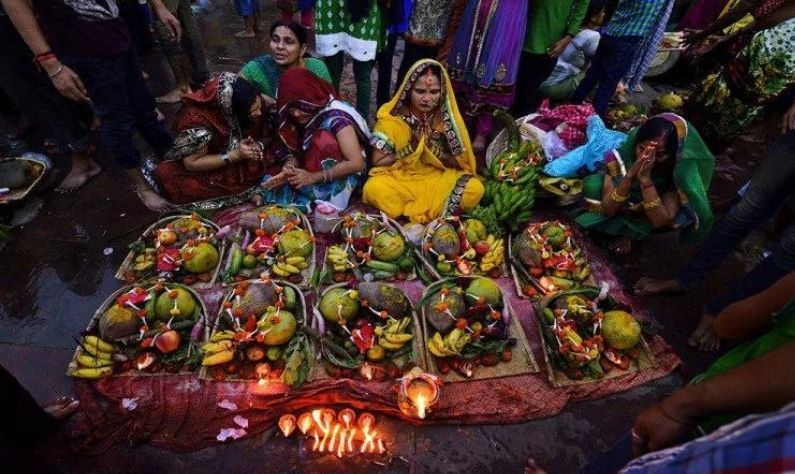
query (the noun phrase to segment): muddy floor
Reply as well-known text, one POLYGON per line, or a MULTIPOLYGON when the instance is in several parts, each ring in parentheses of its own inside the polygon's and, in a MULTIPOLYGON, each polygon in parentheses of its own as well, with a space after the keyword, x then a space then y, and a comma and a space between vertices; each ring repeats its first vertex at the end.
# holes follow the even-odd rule
MULTIPOLYGON (((572 473, 627 431, 640 410, 683 384, 685 380, 702 370, 716 355, 704 355, 687 348, 684 340, 695 325, 705 302, 722 291, 761 256, 765 237, 762 231, 734 255, 697 290, 684 296, 645 299, 646 308, 658 323, 662 335, 676 348, 685 363, 681 370, 666 378, 602 400, 569 404, 557 417, 508 426, 438 426, 419 428, 390 421, 389 432, 397 433, 392 462, 383 466, 370 463, 343 464, 332 459, 309 457, 294 441, 266 435, 190 453, 173 454, 145 445, 120 445, 103 454, 90 457, 74 455, 64 449, 51 452, 65 472, 355 472, 375 471, 410 472, 521 472, 529 455, 551 473, 572 473)), ((16 212, 13 238, 0 253, 0 363, 14 373, 41 403, 72 391, 72 382, 63 374, 74 347, 72 336, 81 331, 96 308, 120 284, 112 276, 123 258, 128 244, 158 217, 141 206, 124 179, 122 170, 106 156, 99 154, 104 172, 77 194, 42 193, 16 212)), ((212 71, 238 70, 242 64, 262 51, 262 37, 252 40, 236 40, 231 36, 241 25, 229 0, 216 0, 197 11, 212 71)), ((776 133, 773 117, 752 129, 719 158, 712 194, 717 210, 725 210, 776 133)), ((644 274, 670 277, 695 249, 680 244, 673 235, 659 235, 648 240, 628 258, 615 260, 618 274, 628 286, 644 274)), ((143 58, 155 95, 169 91, 171 78, 159 53, 143 58)), ((14 117, 0 119, 0 149, 5 154, 26 148, 13 137, 18 131, 14 117)), ((666 85, 645 84, 643 93, 634 95, 633 101, 646 102, 666 85)), ((278 16, 270 2, 264 2, 263 28, 278 16)), ((342 88, 345 97, 353 97, 353 83, 348 65, 342 88)), ((52 181, 65 172, 63 157, 54 157, 59 168, 52 181)), ((171 120, 178 106, 171 105, 161 109, 171 120)))

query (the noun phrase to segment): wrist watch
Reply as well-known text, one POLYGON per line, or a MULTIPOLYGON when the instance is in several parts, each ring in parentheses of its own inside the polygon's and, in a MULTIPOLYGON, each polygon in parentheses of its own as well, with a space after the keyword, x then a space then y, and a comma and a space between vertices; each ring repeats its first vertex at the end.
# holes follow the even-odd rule
POLYGON ((232 163, 231 157, 230 156, 228 152, 225 152, 221 154, 221 158, 223 162, 227 165, 231 165, 232 163))

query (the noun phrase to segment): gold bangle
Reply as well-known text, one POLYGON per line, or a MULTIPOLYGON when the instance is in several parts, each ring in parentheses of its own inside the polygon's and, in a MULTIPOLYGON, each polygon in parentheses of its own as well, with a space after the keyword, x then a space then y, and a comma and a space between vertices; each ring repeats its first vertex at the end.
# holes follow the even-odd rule
POLYGON ((662 202, 660 198, 658 197, 648 202, 644 201, 643 204, 644 209, 653 209, 661 206, 662 202))
POLYGON ((611 194, 611 199, 616 202, 618 203, 622 203, 628 200, 629 199, 629 195, 625 196, 620 195, 615 187, 611 194))

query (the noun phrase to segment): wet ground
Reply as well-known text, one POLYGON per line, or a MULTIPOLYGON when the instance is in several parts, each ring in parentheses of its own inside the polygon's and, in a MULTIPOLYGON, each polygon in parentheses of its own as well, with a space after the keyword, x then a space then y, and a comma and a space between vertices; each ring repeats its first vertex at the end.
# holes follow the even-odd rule
MULTIPOLYGON (((385 467, 366 463, 349 466, 330 459, 311 459, 291 440, 262 436, 185 454, 168 453, 152 447, 119 445, 99 456, 86 457, 65 453, 55 455, 58 465, 68 472, 332 472, 381 470, 399 472, 521 472, 528 455, 552 473, 572 473, 627 431, 636 415, 645 407, 683 384, 686 379, 700 371, 716 356, 697 353, 684 345, 687 335, 694 327, 704 303, 725 288, 760 255, 760 244, 756 241, 732 257, 695 293, 673 298, 647 298, 645 307, 660 325, 662 335, 676 348, 685 363, 682 370, 666 378, 606 399, 569 404, 561 414, 552 418, 505 426, 439 426, 418 428, 391 421, 388 432, 397 434, 392 451, 401 456, 385 467)), ((13 238, 0 253, 0 363, 14 373, 41 403, 72 391, 72 382, 63 373, 75 346, 72 337, 85 327, 91 314, 120 283, 112 277, 123 257, 128 243, 158 217, 141 206, 126 182, 120 168, 106 156, 99 156, 104 172, 78 193, 63 195, 47 192, 30 201, 28 208, 17 213, 17 220, 31 221, 13 228, 13 238)), ((211 70, 235 70, 262 50, 260 40, 236 40, 231 37, 240 24, 229 1, 220 1, 199 14, 211 70)), ((772 120, 758 126, 719 159, 712 195, 718 209, 725 209, 776 132, 772 120)), ((629 258, 616 260, 617 273, 629 285, 646 272, 669 277, 692 255, 694 249, 680 245, 672 235, 653 236, 629 258)), ((145 59, 155 94, 168 92, 168 74, 157 56, 145 59)), ((16 145, 8 140, 14 119, 0 120, 0 150, 6 153, 16 145)), ((352 79, 348 68, 342 94, 353 97, 352 79)), ((654 86, 646 85, 644 93, 633 99, 642 102, 655 95, 654 86)), ((263 27, 278 16, 271 6, 263 17, 263 27)), ((178 106, 166 106, 161 109, 171 118, 178 106)))

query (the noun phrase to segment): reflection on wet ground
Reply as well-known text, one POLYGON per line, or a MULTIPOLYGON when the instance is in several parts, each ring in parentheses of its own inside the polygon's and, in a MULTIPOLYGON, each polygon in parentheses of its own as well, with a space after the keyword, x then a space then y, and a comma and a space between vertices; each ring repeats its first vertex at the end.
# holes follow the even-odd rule
MULTIPOLYGON (((158 216, 142 208, 126 181, 121 169, 104 153, 98 158, 105 171, 77 194, 45 193, 43 210, 30 222, 14 229, 13 238, 0 254, 0 363, 10 368, 39 399, 52 398, 51 386, 69 389, 72 383, 62 374, 74 345, 71 337, 81 331, 102 301, 121 285, 112 276, 124 257, 127 245, 158 216)), ((575 404, 555 418, 510 426, 400 428, 407 434, 394 449, 411 460, 411 466, 395 462, 389 470, 451 472, 476 470, 518 472, 529 454, 551 472, 570 472, 626 431, 633 418, 645 405, 681 384, 684 378, 675 375, 608 399, 575 404)), ((274 472, 294 471, 339 470, 340 466, 321 466, 302 458, 293 445, 282 438, 273 442, 262 437, 194 453, 163 456, 162 452, 146 446, 114 448, 111 452, 89 459, 65 456, 60 463, 68 471, 138 472, 201 469, 261 470, 265 457, 274 472)), ((697 292, 674 298, 651 298, 646 301, 648 312, 661 323, 663 336, 680 352, 685 362, 685 379, 701 370, 714 356, 704 356, 685 347, 685 338, 696 322, 704 303, 724 289, 742 271, 749 259, 732 258, 697 292)), ((231 36, 242 26, 229 1, 198 2, 209 5, 198 13, 211 70, 239 70, 243 63, 263 52, 262 36, 254 40, 237 40, 231 36)), ((711 193, 717 208, 724 211, 776 133, 773 118, 749 131, 748 136, 719 159, 711 193)), ((677 264, 690 258, 694 249, 681 246, 672 235, 651 237, 631 258, 617 260, 618 273, 628 285, 653 268, 657 276, 673 276, 677 264)), ((155 95, 171 90, 170 76, 159 56, 143 58, 155 95)), ((13 140, 12 128, 7 120, 0 120, 0 150, 4 153, 18 152, 22 146, 13 140)), ((349 66, 341 88, 345 98, 355 95, 349 66)), ((270 1, 262 15, 263 28, 279 16, 270 1)), ((640 100, 648 102, 662 86, 647 86, 640 100)), ((161 108, 170 121, 179 105, 166 105, 161 108)), ((66 157, 54 157, 62 173, 66 157)))

